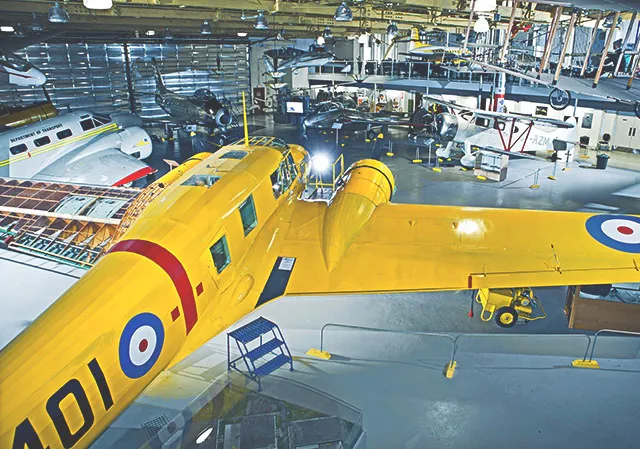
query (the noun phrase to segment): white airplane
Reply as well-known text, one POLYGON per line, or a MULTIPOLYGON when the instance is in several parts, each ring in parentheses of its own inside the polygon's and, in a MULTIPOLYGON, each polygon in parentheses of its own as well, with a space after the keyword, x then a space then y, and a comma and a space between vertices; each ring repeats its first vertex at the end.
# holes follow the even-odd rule
POLYGON ((11 53, 0 52, 0 83, 5 84, 11 84, 23 87, 39 87, 45 84, 47 78, 40 70, 25 60, 18 57, 11 53))
POLYGON ((568 149, 570 154, 571 150, 578 140, 576 126, 571 117, 567 122, 555 119, 523 115, 511 113, 504 113, 468 108, 425 95, 425 100, 441 104, 447 107, 450 112, 444 112, 436 115, 436 126, 439 136, 447 145, 439 148, 435 153, 442 158, 450 157, 454 144, 461 144, 464 149, 464 155, 461 159, 461 164, 466 167, 473 167, 475 159, 475 154, 471 148, 476 147, 512 153, 529 151, 544 152, 557 149, 562 146, 568 149))
POLYGON ((7 177, 59 182, 114 186, 128 185, 135 181, 156 171, 140 160, 150 156, 152 152, 152 142, 146 131, 137 126, 122 127, 108 116, 86 112, 72 112, 18 128, 0 134, 0 177, 7 177))

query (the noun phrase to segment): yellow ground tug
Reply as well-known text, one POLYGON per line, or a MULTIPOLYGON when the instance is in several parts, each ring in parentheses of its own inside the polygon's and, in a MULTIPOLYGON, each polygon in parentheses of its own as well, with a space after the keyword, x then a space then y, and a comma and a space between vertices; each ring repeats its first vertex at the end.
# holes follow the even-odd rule
POLYGON ((537 320, 545 318, 546 314, 541 303, 535 296, 531 288, 492 289, 484 288, 478 290, 475 296, 475 300, 482 305, 482 310, 480 316, 481 319, 486 322, 494 318, 498 326, 505 328, 511 328, 516 322, 520 316, 525 322, 537 320))

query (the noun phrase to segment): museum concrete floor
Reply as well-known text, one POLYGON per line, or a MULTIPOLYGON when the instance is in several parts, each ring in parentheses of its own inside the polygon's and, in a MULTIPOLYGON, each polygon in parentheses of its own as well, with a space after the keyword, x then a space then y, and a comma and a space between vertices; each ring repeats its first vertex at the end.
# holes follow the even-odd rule
MULTIPOLYGON (((588 339, 583 333, 569 330, 563 310, 566 288, 536 289, 549 318, 505 330, 468 316, 470 292, 284 298, 266 305, 241 321, 241 325, 261 315, 279 324, 294 356, 295 372, 282 368, 265 380, 264 390, 276 396, 282 385, 278 379, 290 379, 344 400, 361 410, 367 448, 561 448, 636 447, 640 437, 639 419, 640 343, 635 339, 616 337, 603 338, 595 354, 603 369, 597 370, 571 368, 571 361, 583 357, 588 339), (324 349, 332 353, 332 360, 317 360, 304 354, 309 348, 319 348, 321 327, 329 323, 398 331, 391 333, 330 327, 325 332, 324 349), (452 341, 446 337, 402 333, 420 332, 465 335, 460 339, 455 376, 449 380, 442 373, 451 355, 452 341)), ((394 157, 381 156, 396 176, 397 190, 394 201, 399 202, 554 210, 640 213, 639 190, 640 172, 611 167, 603 171, 579 167, 576 160, 568 171, 556 166, 555 181, 547 178, 554 173, 554 165, 546 160, 511 159, 507 179, 499 183, 478 180, 472 173, 453 166, 436 173, 424 164, 412 164, 416 147, 396 143, 394 157), (539 189, 530 189, 536 170, 540 170, 539 189)), ((93 446, 99 448, 111 446, 135 427, 161 414, 169 418, 186 406, 199 389, 203 389, 226 372, 226 334, 216 337, 151 385, 149 394, 141 396, 93 446), (161 385, 182 385, 171 393, 171 401, 158 400, 153 391, 161 385)), ((162 159, 184 160, 191 152, 189 138, 154 145, 153 163, 164 171, 162 159)), ((273 135, 305 145, 292 125, 275 125, 263 117, 252 119, 252 135, 273 135)), ((341 147, 347 164, 371 155, 371 148, 356 134, 341 147)), ((335 136, 322 134, 310 150, 329 152, 335 151, 335 136)), ((298 399, 302 406, 307 400, 302 394, 298 399)), ((402 140, 402 132, 393 131, 402 140)))

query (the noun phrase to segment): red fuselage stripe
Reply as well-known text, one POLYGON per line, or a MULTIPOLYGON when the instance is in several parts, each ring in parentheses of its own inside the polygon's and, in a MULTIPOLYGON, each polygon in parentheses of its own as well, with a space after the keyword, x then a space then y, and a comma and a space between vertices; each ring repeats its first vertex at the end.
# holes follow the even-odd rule
POLYGON ((156 170, 148 166, 147 166, 132 173, 113 184, 114 187, 120 186, 130 182, 132 182, 145 176, 154 173, 156 170))
POLYGON ((144 240, 122 240, 112 247, 109 253, 120 252, 128 252, 137 254, 147 258, 164 270, 170 278, 174 285, 180 299, 186 326, 186 334, 188 334, 198 320, 197 310, 193 290, 189 279, 187 273, 182 264, 172 253, 158 244, 144 240))

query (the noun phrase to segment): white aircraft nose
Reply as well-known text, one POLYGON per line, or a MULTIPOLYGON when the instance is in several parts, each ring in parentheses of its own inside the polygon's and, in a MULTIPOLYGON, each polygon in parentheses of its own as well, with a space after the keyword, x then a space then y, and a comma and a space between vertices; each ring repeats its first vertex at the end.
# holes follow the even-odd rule
POLYGON ((42 72, 36 68, 32 68, 27 71, 27 75, 31 77, 30 80, 32 85, 37 86, 41 86, 45 84, 47 80, 46 75, 42 72))

